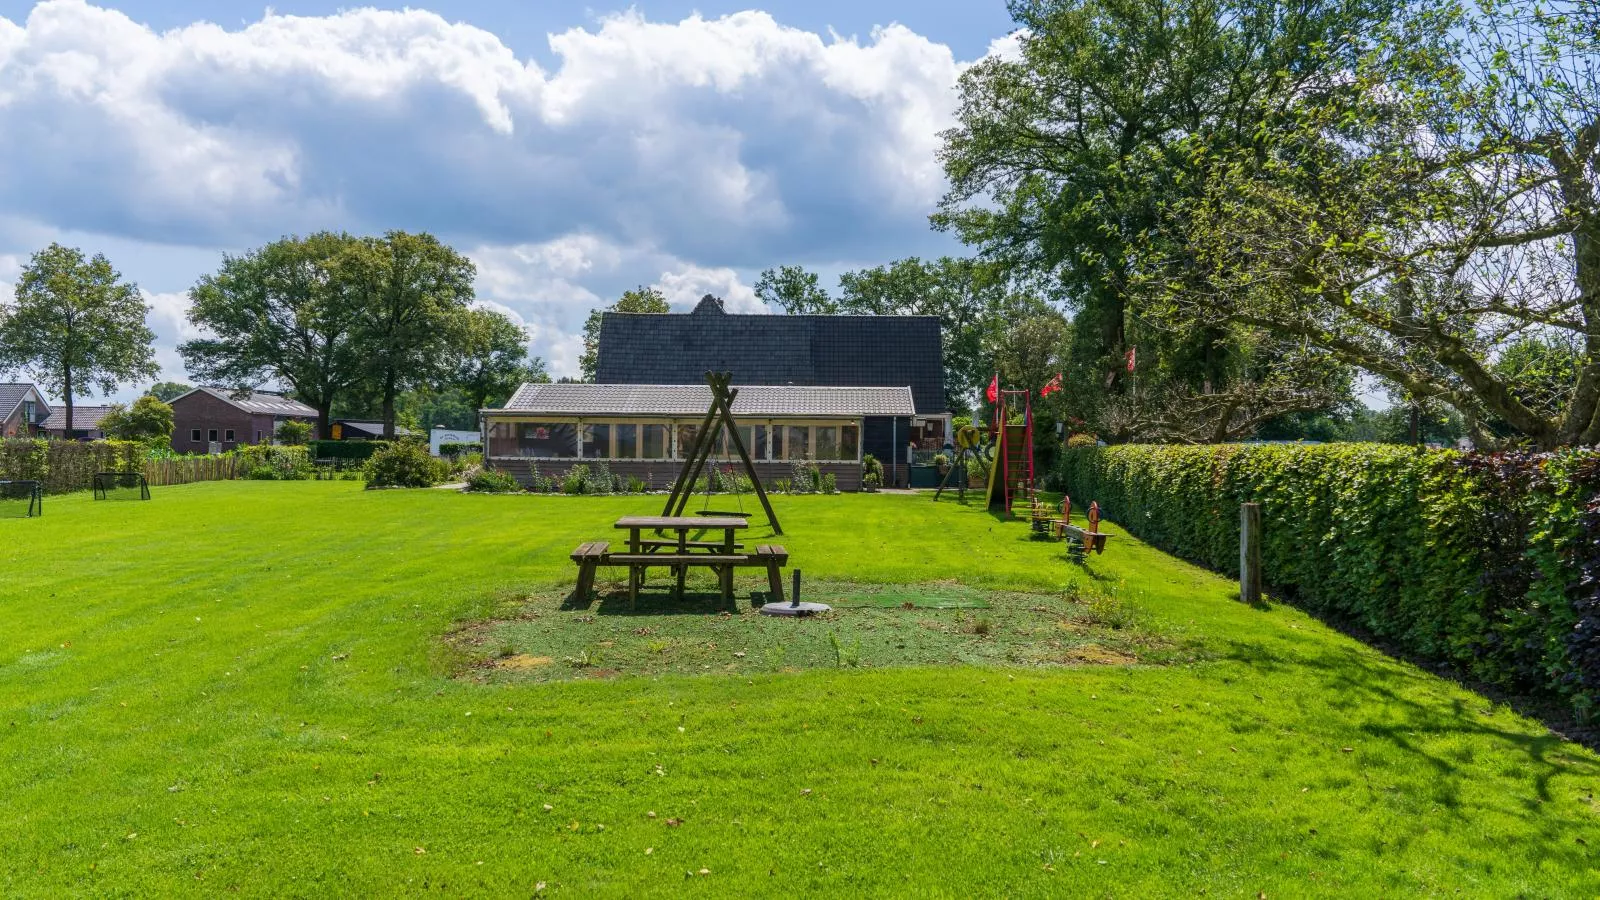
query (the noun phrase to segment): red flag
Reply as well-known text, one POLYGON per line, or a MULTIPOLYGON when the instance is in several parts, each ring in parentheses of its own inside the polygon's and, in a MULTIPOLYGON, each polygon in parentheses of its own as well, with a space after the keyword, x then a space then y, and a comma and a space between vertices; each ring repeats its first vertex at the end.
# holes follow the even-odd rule
POLYGON ((990 385, 987 389, 986 394, 987 400, 991 403, 997 402, 999 395, 999 389, 998 374, 996 374, 990 385))
POLYGON ((1058 372, 1040 391, 1040 396, 1044 397, 1062 390, 1062 376, 1058 372))
POLYGON ((1136 347, 1130 347, 1125 355, 1126 365, 1127 372, 1131 373, 1135 371, 1136 359, 1136 347))

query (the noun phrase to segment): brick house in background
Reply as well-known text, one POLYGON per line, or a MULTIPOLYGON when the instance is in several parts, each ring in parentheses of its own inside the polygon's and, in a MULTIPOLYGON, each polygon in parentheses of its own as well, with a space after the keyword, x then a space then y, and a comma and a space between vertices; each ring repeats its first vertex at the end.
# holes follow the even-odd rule
POLYGON ((67 434, 65 427, 65 407, 59 406, 54 408, 48 418, 42 425, 40 430, 51 437, 66 440, 104 440, 106 436, 99 423, 111 410, 111 406, 91 406, 75 405, 73 409, 73 427, 71 435, 67 434))
POLYGON ((37 436, 52 411, 42 395, 31 383, 0 383, 0 437, 11 438, 37 436))
POLYGON ((316 409, 276 393, 256 391, 236 396, 225 388, 199 387, 170 401, 174 415, 173 450, 182 453, 207 453, 212 445, 219 445, 226 452, 244 444, 272 443, 279 425, 288 420, 306 421, 314 426, 318 416, 316 409))

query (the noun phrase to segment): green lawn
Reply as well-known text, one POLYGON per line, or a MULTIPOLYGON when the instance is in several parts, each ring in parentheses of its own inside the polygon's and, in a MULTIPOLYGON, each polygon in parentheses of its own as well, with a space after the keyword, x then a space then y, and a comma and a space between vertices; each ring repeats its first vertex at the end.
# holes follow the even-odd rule
POLYGON ((778 497, 792 557, 816 586, 851 604, 823 622, 772 623, 747 612, 759 575, 742 574, 738 610, 643 599, 637 612, 609 597, 562 608, 575 544, 608 535, 618 514, 658 512, 656 498, 465 496, 442 491, 362 492, 359 484, 239 482, 156 489, 152 503, 93 503, 86 495, 47 499, 45 519, 0 521, 8 564, 0 598, 0 894, 519 895, 580 896, 811 894, 845 896, 1593 896, 1600 892, 1600 759, 1478 696, 1373 651, 1288 607, 1254 610, 1231 600, 1237 587, 1120 536, 1083 571, 1065 563, 1060 545, 1028 541, 1026 525, 918 496, 778 497), (962 599, 910 608, 870 599, 884 592, 962 599), (851 660, 820 650, 830 633, 857 647, 851 660), (519 654, 553 661, 519 670, 496 662, 519 654), (865 635, 922 627, 925 641, 865 635), (587 648, 612 662, 572 666, 587 648))

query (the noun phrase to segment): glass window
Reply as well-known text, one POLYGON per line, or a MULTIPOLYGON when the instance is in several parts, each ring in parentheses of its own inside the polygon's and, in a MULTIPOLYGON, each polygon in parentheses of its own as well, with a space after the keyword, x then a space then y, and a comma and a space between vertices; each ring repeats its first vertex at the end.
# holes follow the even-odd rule
POLYGON ((641 426, 642 459, 668 459, 670 426, 661 424, 647 424, 641 426))
POLYGON ((230 429, 226 430, 224 439, 230 442, 235 441, 235 434, 234 430, 230 429))
POLYGON ((809 458, 809 426, 782 426, 784 433, 784 459, 793 460, 809 458))
POLYGON ((577 451, 577 427, 568 423, 519 423, 496 422, 489 426, 489 455, 503 457, 552 458, 573 458, 577 451))
POLYGON ((581 425, 582 443, 582 457, 588 459, 598 459, 609 458, 610 452, 611 426, 606 424, 581 425))
POLYGON ((209 429, 208 432, 208 440, 211 442, 218 442, 218 431, 215 429, 209 429))
POLYGON ((615 450, 615 459, 635 459, 639 457, 638 446, 638 426, 630 424, 619 424, 614 426, 616 434, 615 450))
POLYGON ((858 459, 859 431, 858 426, 852 424, 841 426, 841 434, 838 459, 845 460, 854 460, 858 459))
POLYGON ((834 460, 839 458, 839 428, 835 426, 815 426, 813 430, 815 443, 814 452, 815 458, 819 460, 834 460))
POLYGON ((759 461, 767 459, 768 426, 762 425, 748 426, 744 433, 747 441, 746 449, 750 452, 752 460, 759 461))
POLYGON ((201 442, 202 438, 200 429, 192 429, 191 434, 191 441, 197 443, 201 442))
POLYGON ((677 445, 675 449, 676 459, 686 459, 694 447, 694 442, 699 429, 697 425, 678 425, 677 430, 677 445))

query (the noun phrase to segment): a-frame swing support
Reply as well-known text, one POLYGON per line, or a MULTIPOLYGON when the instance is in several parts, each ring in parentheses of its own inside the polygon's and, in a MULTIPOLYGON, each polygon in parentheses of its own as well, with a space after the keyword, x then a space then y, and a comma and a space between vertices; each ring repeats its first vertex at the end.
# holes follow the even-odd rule
POLYGON ((731 409, 738 390, 731 387, 732 374, 707 372, 706 381, 711 390, 712 399, 693 446, 674 484, 663 511, 663 516, 681 516, 693 492, 697 480, 715 446, 721 432, 726 431, 741 461, 774 533, 781 536, 783 532, 752 460, 733 421, 731 409))

